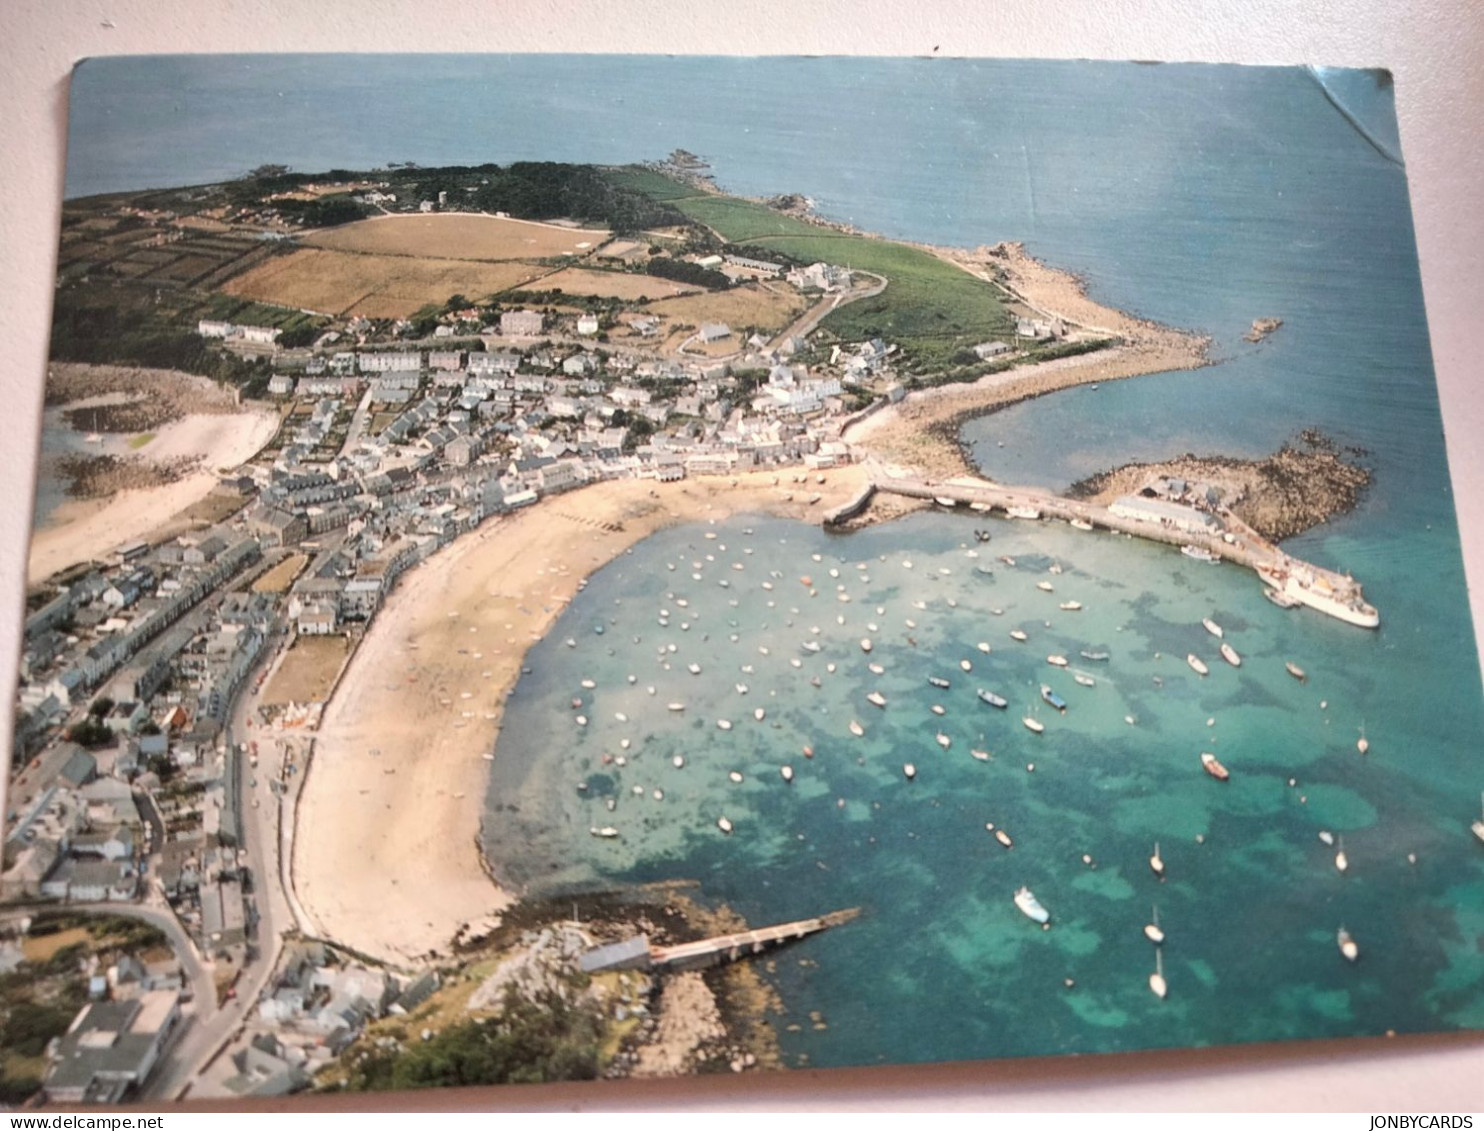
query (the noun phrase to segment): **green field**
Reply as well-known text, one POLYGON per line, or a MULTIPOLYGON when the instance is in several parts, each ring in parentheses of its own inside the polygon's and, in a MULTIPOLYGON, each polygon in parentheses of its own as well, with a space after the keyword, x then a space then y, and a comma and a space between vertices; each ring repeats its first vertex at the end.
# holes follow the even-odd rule
POLYGON ((760 253, 773 252, 803 263, 823 261, 886 277, 888 284, 882 294, 850 303, 826 317, 820 327, 844 341, 859 341, 878 336, 899 344, 914 369, 938 368, 972 345, 1011 334, 1012 320, 994 287, 923 250, 887 240, 836 232, 782 213, 754 201, 700 193, 652 171, 631 169, 610 175, 626 177, 625 184, 673 205, 729 243, 746 245, 760 253))

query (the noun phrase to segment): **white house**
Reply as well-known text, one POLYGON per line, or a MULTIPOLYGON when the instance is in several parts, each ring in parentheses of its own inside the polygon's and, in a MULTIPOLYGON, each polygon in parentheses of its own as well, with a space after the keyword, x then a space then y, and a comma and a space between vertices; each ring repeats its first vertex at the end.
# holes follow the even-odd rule
POLYGON ((501 314, 500 323, 500 331, 502 335, 516 337, 535 337, 540 335, 544 328, 544 317, 539 311, 506 311, 501 314))
POLYGON ((596 335, 599 331, 599 318, 594 314, 584 314, 577 319, 577 331, 580 335, 589 336, 596 335))

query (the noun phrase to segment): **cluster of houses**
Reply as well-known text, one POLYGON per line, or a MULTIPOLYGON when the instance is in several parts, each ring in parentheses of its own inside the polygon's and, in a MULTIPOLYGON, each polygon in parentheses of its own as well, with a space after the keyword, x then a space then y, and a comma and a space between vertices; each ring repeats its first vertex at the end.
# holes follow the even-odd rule
POLYGON ((198 334, 203 338, 224 340, 233 339, 243 342, 258 345, 273 345, 281 334, 281 330, 271 327, 247 325, 237 325, 226 321, 200 320, 198 324, 198 334))
POLYGON ((385 1016, 403 1016, 415 1010, 440 988, 440 977, 434 970, 406 980, 384 970, 359 964, 318 943, 297 943, 286 949, 274 982, 260 1000, 246 1042, 229 1056, 230 1073, 218 1082, 222 1092, 238 1096, 269 1096, 286 1094, 303 1087, 363 1032, 367 1024, 385 1016))

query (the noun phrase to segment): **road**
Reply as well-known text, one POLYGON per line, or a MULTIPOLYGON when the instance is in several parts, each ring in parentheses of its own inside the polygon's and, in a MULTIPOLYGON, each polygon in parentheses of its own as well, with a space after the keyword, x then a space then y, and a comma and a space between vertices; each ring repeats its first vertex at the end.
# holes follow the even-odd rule
POLYGON ((241 804, 239 840, 252 876, 252 898, 258 917, 255 936, 256 948, 245 963, 235 985, 235 996, 213 1012, 199 1011, 195 1022, 165 1055, 143 1094, 153 1098, 176 1098, 247 1020, 278 961, 283 933, 295 924, 283 891, 279 866, 278 795, 268 784, 280 775, 281 747, 250 721, 257 702, 257 671, 269 672, 281 661, 283 636, 273 631, 255 669, 249 672, 229 712, 222 739, 229 744, 260 745, 256 768, 249 757, 231 758, 232 770, 238 775, 241 804))

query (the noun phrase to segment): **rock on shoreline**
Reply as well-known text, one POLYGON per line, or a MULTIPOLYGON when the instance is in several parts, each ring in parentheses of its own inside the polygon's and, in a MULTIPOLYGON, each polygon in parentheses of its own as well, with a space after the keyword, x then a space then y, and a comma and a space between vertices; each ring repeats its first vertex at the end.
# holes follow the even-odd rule
POLYGON ((1283 319, 1275 317, 1253 319, 1250 330, 1243 336, 1246 341, 1254 343, 1260 342, 1283 325, 1283 319))
POLYGON ((1370 470, 1347 459, 1366 454, 1361 449, 1343 449, 1312 427, 1271 456, 1258 460, 1186 454, 1169 461, 1131 464, 1075 482, 1066 493, 1070 497, 1106 503, 1122 494, 1135 493, 1156 476, 1175 476, 1216 485, 1226 490, 1233 513, 1263 536, 1277 542, 1290 538, 1355 507, 1372 478, 1370 470))
POLYGON ((70 481, 66 492, 70 498, 82 500, 109 497, 127 490, 158 487, 176 482, 197 468, 201 461, 198 457, 158 461, 138 457, 128 458, 105 454, 101 455, 68 455, 58 461, 58 471, 70 481))

